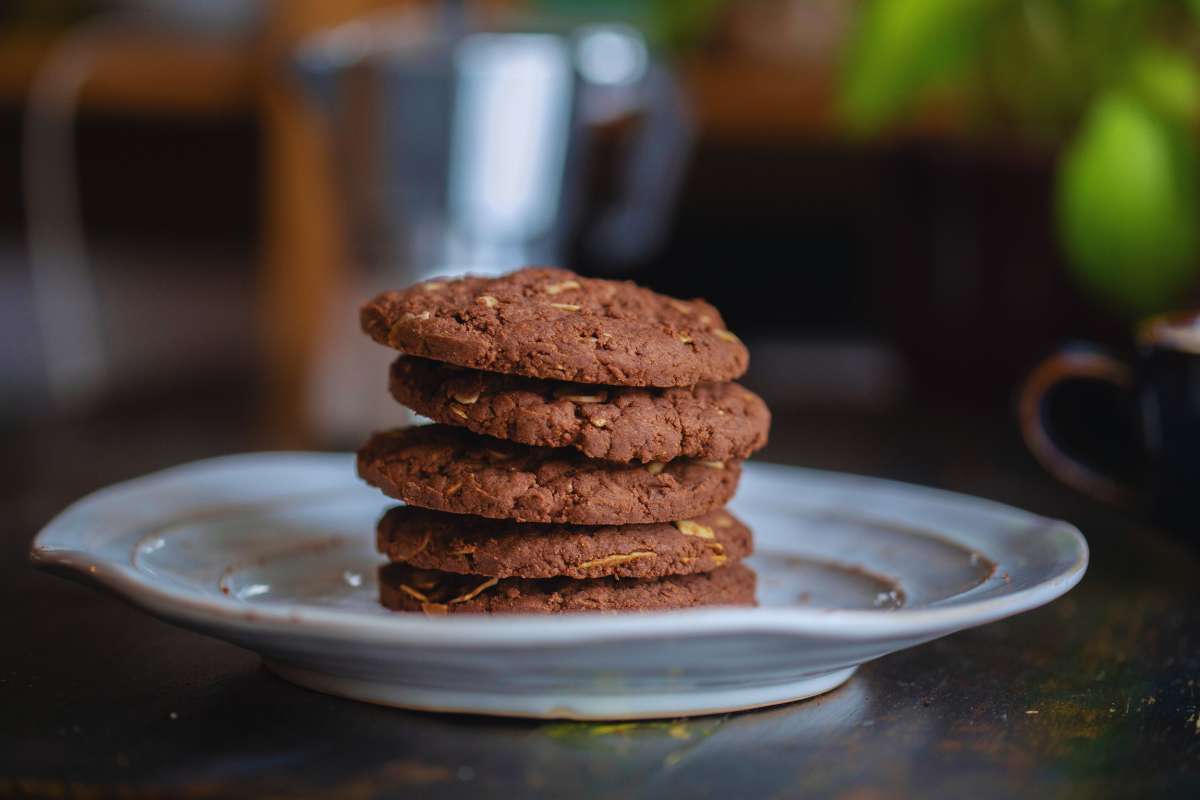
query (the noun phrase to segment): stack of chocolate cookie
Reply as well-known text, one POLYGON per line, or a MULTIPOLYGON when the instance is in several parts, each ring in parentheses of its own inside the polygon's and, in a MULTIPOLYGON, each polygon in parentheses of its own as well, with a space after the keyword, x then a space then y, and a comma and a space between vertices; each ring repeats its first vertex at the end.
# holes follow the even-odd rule
POLYGON ((713 604, 753 604, 755 575, 739 561, 752 551, 752 533, 722 507, 736 491, 742 459, 766 443, 770 414, 760 398, 733 382, 746 368, 749 354, 712 306, 702 301, 676 301, 629 283, 585 278, 564 270, 532 267, 501 277, 431 281, 376 297, 362 309, 362 327, 376 341, 404 352, 391 368, 390 389, 397 400, 437 424, 376 433, 358 453, 359 476, 407 505, 391 508, 378 523, 378 547, 392 562, 380 570, 381 600, 389 608, 430 614, 668 609, 713 604))

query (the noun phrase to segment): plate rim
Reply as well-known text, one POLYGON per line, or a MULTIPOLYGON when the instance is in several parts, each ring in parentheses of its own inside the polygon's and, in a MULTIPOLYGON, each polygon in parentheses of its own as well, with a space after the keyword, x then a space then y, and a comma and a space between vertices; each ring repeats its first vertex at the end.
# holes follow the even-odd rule
POLYGON ((877 477, 755 461, 746 463, 747 471, 846 481, 918 495, 941 504, 983 506, 1027 519, 1046 535, 1065 536, 1075 550, 1075 560, 1060 572, 1032 586, 997 596, 952 605, 890 610, 795 607, 710 608, 622 615, 589 614, 427 618, 419 615, 371 616, 352 611, 282 603, 243 604, 232 598, 196 594, 159 585, 147 574, 89 551, 55 545, 55 539, 78 516, 104 506, 113 496, 197 470, 228 468, 228 464, 296 460, 352 463, 353 454, 298 451, 274 451, 234 454, 188 462, 104 487, 79 499, 51 519, 33 539, 29 558, 37 568, 66 572, 98 585, 150 613, 210 630, 233 629, 240 633, 292 630, 299 634, 339 640, 383 644, 401 643, 467 649, 505 645, 544 646, 653 638, 756 634, 813 637, 842 642, 930 638, 999 620, 1046 604, 1071 590, 1085 575, 1091 555, 1085 538, 1076 526, 985 498, 877 477))

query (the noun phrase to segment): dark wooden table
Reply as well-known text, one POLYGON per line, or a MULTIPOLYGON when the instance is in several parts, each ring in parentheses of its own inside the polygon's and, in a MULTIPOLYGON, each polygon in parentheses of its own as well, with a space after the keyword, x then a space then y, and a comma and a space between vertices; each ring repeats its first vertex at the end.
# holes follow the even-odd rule
POLYGON ((642 724, 595 724, 519 721, 408 712, 355 703, 298 689, 266 673, 252 653, 159 622, 111 597, 30 569, 25 554, 30 538, 52 514, 87 490, 184 460, 256 447, 249 419, 199 408, 148 413, 141 409, 73 425, 47 424, 5 437, 2 459, 0 670, 0 794, 58 797, 379 796, 780 797, 808 794, 842 797, 1200 796, 1200 560, 1197 553, 1130 516, 1094 504, 1056 485, 1023 453, 1008 415, 917 413, 871 418, 822 414, 779 418, 766 459, 891 477, 985 496, 1078 523, 1093 546, 1092 569, 1076 591, 1044 609, 881 659, 863 668, 845 687, 819 699, 758 712, 642 724))

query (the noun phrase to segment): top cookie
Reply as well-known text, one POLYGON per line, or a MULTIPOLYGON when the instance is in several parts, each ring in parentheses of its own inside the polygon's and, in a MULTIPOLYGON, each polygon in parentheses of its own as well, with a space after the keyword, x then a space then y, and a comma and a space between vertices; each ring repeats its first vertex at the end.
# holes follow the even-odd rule
POLYGON ((496 278, 470 277, 425 282, 401 291, 384 292, 362 307, 361 326, 376 341, 414 355, 476 369, 550 379, 624 386, 680 386, 732 380, 746 372, 749 352, 726 327, 716 308, 701 300, 679 301, 626 282, 584 278, 563 269, 527 268, 496 278))

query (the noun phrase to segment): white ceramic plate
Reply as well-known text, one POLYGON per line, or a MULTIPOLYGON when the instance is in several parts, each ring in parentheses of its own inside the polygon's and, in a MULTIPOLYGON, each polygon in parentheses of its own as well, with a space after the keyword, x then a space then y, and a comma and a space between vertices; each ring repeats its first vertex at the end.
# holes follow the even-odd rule
POLYGON ((189 464, 102 490, 72 505, 37 535, 31 556, 37 565, 92 580, 161 618, 260 652, 269 668, 290 681, 332 694, 403 707, 489 714, 588 719, 629 719, 702 714, 770 705, 822 693, 846 681, 859 664, 887 653, 1040 606, 1070 590, 1085 574, 1087 543, 1074 527, 988 501, 880 480, 773 465, 748 464, 733 509, 756 531, 758 553, 748 562, 759 572, 759 608, 717 608, 649 614, 429 618, 385 611, 376 603, 374 523, 389 501, 356 479, 351 456, 283 453, 234 456, 189 464))

